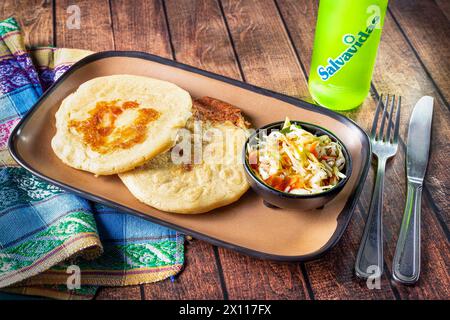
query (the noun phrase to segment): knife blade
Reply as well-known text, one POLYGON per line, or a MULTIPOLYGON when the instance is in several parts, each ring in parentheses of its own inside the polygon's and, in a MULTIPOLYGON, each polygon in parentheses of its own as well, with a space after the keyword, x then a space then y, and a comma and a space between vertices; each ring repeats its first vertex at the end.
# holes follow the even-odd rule
POLYGON ((423 96, 416 104, 413 110, 408 131, 407 154, 406 158, 407 174, 407 195, 403 218, 399 236, 393 260, 393 278, 397 281, 404 284, 413 284, 417 282, 420 275, 421 253, 420 242, 421 244, 421 207, 422 187, 428 162, 431 137, 431 130, 433 107, 433 98, 428 96, 423 96))
POLYGON ((407 154, 407 161, 406 165, 407 169, 407 175, 408 179, 423 181, 427 167, 431 138, 431 129, 433 109, 433 97, 427 96, 423 96, 416 104, 413 110, 408 131, 407 154))

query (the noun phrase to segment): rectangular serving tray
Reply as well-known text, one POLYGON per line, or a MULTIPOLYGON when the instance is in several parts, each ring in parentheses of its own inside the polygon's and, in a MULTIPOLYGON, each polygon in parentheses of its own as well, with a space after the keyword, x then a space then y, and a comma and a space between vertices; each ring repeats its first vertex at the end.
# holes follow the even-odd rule
POLYGON ((13 131, 9 140, 10 152, 17 162, 32 173, 53 184, 88 199, 134 214, 208 242, 260 258, 283 261, 304 261, 317 258, 336 244, 347 227, 364 184, 370 164, 371 147, 366 133, 352 121, 335 112, 300 100, 153 55, 140 52, 107 51, 91 55, 77 62, 49 88, 13 131), (287 116, 293 120, 299 120, 319 125, 332 131, 341 139, 349 151, 353 161, 353 171, 348 183, 335 199, 323 208, 309 211, 297 210, 293 211, 267 208, 251 189, 234 204, 214 210, 210 213, 197 215, 182 215, 159 211, 140 202, 131 194, 116 175, 96 177, 92 174, 74 169, 63 164, 52 151, 50 142, 55 133, 55 113, 63 99, 76 90, 78 86, 92 78, 115 74, 131 74, 151 77, 172 82, 185 89, 194 97, 210 96, 230 103, 242 109, 255 128, 283 119, 287 116))

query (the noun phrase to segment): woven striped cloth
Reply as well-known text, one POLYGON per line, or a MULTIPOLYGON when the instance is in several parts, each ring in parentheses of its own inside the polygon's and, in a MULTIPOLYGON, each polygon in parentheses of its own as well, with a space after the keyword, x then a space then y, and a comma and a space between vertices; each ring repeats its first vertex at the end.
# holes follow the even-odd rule
POLYGON ((182 268, 184 261, 184 237, 179 233, 137 217, 91 202, 62 190, 37 178, 16 164, 7 151, 7 140, 13 128, 49 86, 75 62, 92 53, 84 50, 53 48, 38 48, 27 50, 19 25, 15 19, 10 18, 0 22, 0 290, 31 295, 38 295, 62 299, 91 299, 99 286, 124 286, 158 281, 177 274, 182 268), (81 279, 81 287, 76 287, 77 279, 81 279), (76 278, 78 269, 82 273, 76 278))

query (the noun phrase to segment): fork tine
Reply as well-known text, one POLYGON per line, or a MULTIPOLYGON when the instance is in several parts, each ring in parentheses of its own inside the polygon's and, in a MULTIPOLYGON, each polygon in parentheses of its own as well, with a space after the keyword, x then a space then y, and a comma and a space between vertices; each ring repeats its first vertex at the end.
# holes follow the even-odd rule
MULTIPOLYGON (((386 101, 384 104, 380 129, 378 133, 378 140, 383 140, 384 130, 385 123, 387 111, 387 107, 389 100, 389 94, 387 94, 386 97, 386 101)), ((389 115, 388 116, 389 118, 389 115)))
POLYGON ((391 104, 389 113, 389 117, 387 131, 386 142, 390 142, 391 135, 391 131, 393 120, 394 109, 395 101, 395 95, 394 95, 391 100, 391 104))
POLYGON ((376 130, 378 121, 379 113, 380 113, 383 96, 383 94, 381 94, 379 98, 379 99, 376 110, 373 123, 372 125, 371 134, 371 138, 374 139, 375 139, 376 134, 376 130))
POLYGON ((393 143, 397 144, 398 140, 399 133, 400 119, 401 99, 401 96, 398 97, 398 98, 396 114, 395 130, 394 131, 393 143))

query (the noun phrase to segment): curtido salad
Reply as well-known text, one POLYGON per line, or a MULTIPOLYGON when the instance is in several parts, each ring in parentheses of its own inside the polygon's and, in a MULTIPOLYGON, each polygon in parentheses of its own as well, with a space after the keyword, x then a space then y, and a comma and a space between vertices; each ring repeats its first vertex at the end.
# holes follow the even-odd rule
POLYGON ((256 137, 256 143, 247 146, 248 158, 250 166, 257 177, 268 185, 280 191, 295 194, 315 194, 331 189, 342 179, 347 177, 341 172, 345 166, 345 159, 340 144, 331 140, 328 135, 316 136, 305 130, 299 125, 291 122, 287 117, 281 131, 273 131, 269 134, 261 137, 256 137))

